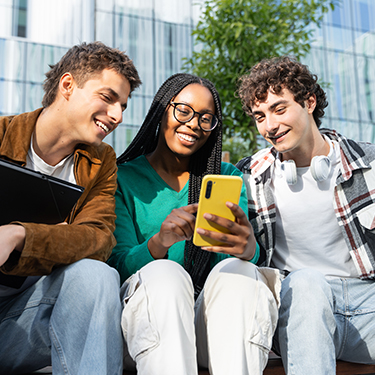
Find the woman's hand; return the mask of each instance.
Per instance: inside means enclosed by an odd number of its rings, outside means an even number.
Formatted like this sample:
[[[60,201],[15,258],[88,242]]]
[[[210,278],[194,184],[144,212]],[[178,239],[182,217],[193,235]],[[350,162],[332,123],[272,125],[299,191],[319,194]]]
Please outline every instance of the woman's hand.
[[[210,231],[201,228],[197,228],[197,232],[202,235],[206,236],[226,244],[222,246],[216,246],[202,247],[203,250],[227,254],[246,260],[252,259],[255,254],[256,248],[256,242],[251,224],[243,210],[237,205],[230,202],[226,202],[227,207],[232,211],[236,218],[235,222],[218,216],[207,213],[203,214],[205,219],[214,222],[230,231],[227,233],[222,233]]]
[[[197,212],[198,204],[191,204],[180,208],[175,209],[166,217],[161,226],[160,231],[150,238],[148,245],[149,250],[154,259],[160,259],[164,258],[169,248],[174,244],[178,242],[191,239],[193,235],[195,224],[195,218],[194,214]]]

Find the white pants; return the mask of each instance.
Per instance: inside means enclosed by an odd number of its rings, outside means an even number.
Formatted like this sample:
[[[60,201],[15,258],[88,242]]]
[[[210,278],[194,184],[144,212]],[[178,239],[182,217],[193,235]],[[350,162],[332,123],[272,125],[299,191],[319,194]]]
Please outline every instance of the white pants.
[[[228,258],[215,266],[207,279],[203,289],[195,304],[193,287],[190,277],[182,267],[175,262],[167,260],[157,260],[148,264],[126,281],[121,288],[124,305],[121,323],[127,348],[125,355],[125,368],[129,369],[136,364],[138,375],[194,375],[198,373],[197,364],[208,368],[212,375],[262,374],[267,362],[278,317],[279,294],[281,285],[277,269],[259,268],[248,262],[233,258]]]

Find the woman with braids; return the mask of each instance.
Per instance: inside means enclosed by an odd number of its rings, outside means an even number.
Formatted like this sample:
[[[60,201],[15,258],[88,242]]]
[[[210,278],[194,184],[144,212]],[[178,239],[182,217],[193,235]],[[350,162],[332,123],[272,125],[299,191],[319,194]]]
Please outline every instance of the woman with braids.
[[[243,186],[240,204],[226,203],[236,217],[236,223],[209,214],[206,218],[228,229],[230,233],[226,235],[202,230],[201,234],[224,241],[228,246],[197,248],[191,241],[194,228],[201,181],[205,174],[243,175],[233,165],[221,162],[222,117],[221,106],[217,91],[210,81],[188,74],[175,74],[159,88],[143,124],[132,143],[118,159],[118,187],[116,197],[116,246],[108,263],[119,271],[123,283],[122,290],[124,305],[121,324],[130,357],[125,356],[125,369],[134,359],[139,375],[197,374],[197,363],[210,369],[211,374],[261,374],[266,363],[277,318],[277,302],[269,288],[262,289],[259,279],[265,280],[270,275],[261,273],[254,264],[260,255],[247,214],[246,190]]]

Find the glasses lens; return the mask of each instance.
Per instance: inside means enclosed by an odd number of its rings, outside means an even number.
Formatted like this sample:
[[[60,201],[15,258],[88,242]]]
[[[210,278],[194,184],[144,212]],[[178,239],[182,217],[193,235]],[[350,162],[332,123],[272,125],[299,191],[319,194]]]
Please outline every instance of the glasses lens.
[[[195,113],[199,113],[193,110],[189,105],[181,103],[172,103],[174,106],[174,116],[176,120],[182,123],[188,122],[193,118]],[[199,125],[203,130],[208,131],[212,130],[218,125],[218,120],[216,116],[210,113],[199,114]]]
[[[202,114],[200,118],[200,125],[203,130],[212,130],[217,124],[217,120],[216,116],[209,113],[204,113],[206,114]]]
[[[193,116],[193,109],[188,106],[184,104],[177,104],[176,106],[175,104],[175,109],[174,113],[177,120],[183,122],[188,122]]]

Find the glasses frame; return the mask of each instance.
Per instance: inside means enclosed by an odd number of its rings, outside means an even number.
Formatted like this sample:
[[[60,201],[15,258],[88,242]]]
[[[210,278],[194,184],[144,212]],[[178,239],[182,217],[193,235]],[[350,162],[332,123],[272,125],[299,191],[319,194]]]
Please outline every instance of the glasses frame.
[[[181,123],[186,123],[190,121],[194,118],[197,113],[198,115],[198,124],[201,130],[205,132],[210,132],[214,130],[218,125],[220,121],[218,117],[210,112],[206,112],[202,113],[196,111],[189,105],[185,103],[176,103],[172,101],[170,103],[173,107],[173,115],[176,120]],[[176,115],[175,110],[176,112],[176,106],[179,105],[183,105],[188,107],[192,110],[193,114],[192,115],[188,120],[184,121],[179,120]],[[209,114],[213,116],[213,118],[216,118],[216,124],[210,129],[209,130],[202,128],[201,123],[201,119],[204,114]]]

